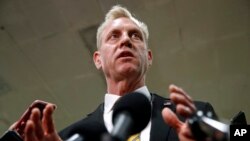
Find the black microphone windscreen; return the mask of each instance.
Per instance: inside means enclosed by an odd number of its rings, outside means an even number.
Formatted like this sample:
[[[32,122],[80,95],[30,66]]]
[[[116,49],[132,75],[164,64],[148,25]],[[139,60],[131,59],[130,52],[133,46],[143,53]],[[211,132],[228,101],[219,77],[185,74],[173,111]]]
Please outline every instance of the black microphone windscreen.
[[[146,127],[149,122],[151,115],[151,105],[149,99],[143,94],[136,92],[132,93],[130,93],[123,96],[115,103],[113,111],[113,123],[115,122],[116,118],[120,113],[124,112],[128,112],[133,120],[133,124],[134,123],[130,132],[133,134],[137,133],[141,131]]]

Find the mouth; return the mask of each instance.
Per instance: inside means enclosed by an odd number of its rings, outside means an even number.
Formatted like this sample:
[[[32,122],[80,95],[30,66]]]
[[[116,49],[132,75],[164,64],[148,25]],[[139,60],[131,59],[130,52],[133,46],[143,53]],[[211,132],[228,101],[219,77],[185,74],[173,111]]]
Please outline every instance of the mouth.
[[[127,58],[134,57],[133,53],[129,51],[122,51],[118,56],[117,58]]]

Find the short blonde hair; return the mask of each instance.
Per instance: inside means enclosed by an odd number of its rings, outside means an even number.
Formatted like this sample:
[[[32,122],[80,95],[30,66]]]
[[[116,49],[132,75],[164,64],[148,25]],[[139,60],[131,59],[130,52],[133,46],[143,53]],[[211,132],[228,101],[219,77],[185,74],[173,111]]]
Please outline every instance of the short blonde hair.
[[[131,19],[140,29],[142,32],[146,43],[146,47],[147,47],[149,35],[148,29],[146,24],[140,21],[134,17],[132,15],[127,9],[119,5],[114,5],[106,15],[104,22],[98,27],[96,38],[97,40],[97,49],[99,49],[101,45],[101,35],[106,25],[111,21],[119,18],[124,17]]]

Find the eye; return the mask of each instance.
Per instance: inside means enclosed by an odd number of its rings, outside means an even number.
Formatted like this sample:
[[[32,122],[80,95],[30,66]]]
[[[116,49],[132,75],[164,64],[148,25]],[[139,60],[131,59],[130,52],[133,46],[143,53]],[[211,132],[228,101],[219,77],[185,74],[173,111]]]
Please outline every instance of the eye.
[[[113,31],[109,34],[108,39],[111,40],[115,40],[119,38],[120,36],[120,32],[116,31]]]
[[[110,39],[115,39],[119,37],[120,36],[116,33],[112,33],[110,36]]]
[[[131,38],[137,40],[142,40],[142,38],[141,34],[137,32],[133,32],[131,35]]]

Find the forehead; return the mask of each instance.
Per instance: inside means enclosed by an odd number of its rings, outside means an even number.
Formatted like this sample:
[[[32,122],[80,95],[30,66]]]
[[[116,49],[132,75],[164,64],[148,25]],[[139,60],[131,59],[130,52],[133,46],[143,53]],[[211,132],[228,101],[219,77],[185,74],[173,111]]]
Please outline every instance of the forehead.
[[[136,25],[131,19],[124,17],[120,18],[110,21],[106,26],[105,25],[104,32],[107,33],[113,30],[118,29],[122,30],[125,29],[134,29],[132,30],[136,29],[140,31],[141,31],[139,27],[139,26]]]

